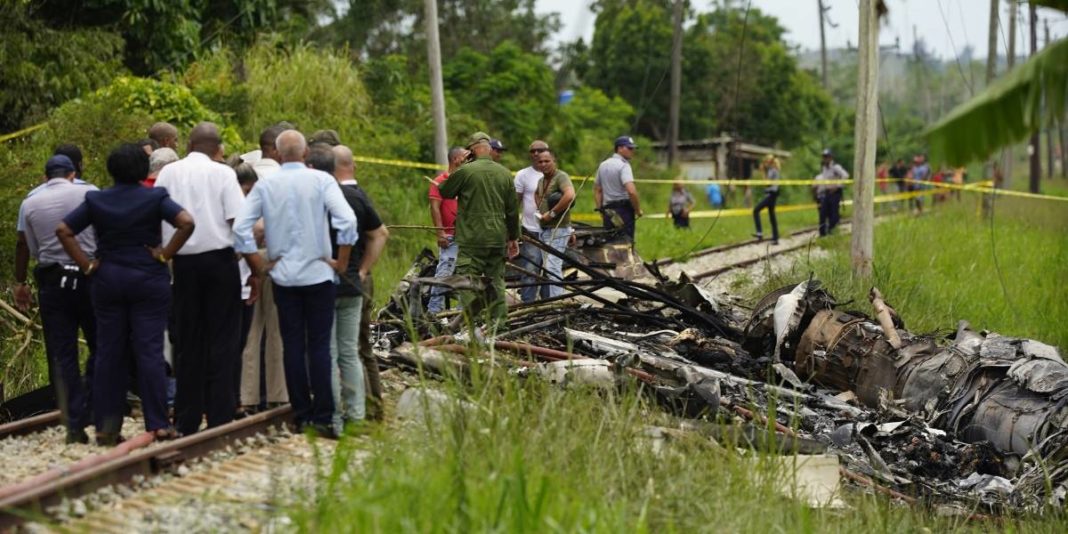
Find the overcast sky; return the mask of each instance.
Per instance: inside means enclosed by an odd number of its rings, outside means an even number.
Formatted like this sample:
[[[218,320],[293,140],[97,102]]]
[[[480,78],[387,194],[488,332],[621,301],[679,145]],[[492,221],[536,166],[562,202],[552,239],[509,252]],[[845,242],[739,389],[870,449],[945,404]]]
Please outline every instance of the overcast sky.
[[[906,53],[912,49],[914,27],[933,53],[947,59],[970,45],[975,48],[974,57],[986,57],[989,9],[989,0],[888,0],[889,17],[880,30],[880,44],[892,46],[898,37],[902,48]],[[789,43],[800,46],[803,50],[819,50],[819,24],[817,0],[752,0],[752,6],[778,18],[787,31],[786,38]],[[593,32],[594,15],[588,9],[589,0],[537,0],[539,12],[560,12],[563,26],[556,41],[569,41],[581,36],[589,42]],[[838,27],[827,29],[828,47],[844,47],[849,43],[856,47],[858,13],[857,0],[824,0],[825,5],[830,7],[829,18]],[[1054,39],[1068,34],[1068,18],[1056,10],[1039,9],[1039,19],[1049,19],[1051,33]],[[1007,5],[1003,5],[1000,30],[998,40],[999,54],[1004,54],[1007,45],[1008,23]],[[1017,29],[1017,54],[1027,50],[1024,26]],[[690,0],[698,10],[709,10],[713,2],[709,0]],[[1026,6],[1020,9],[1020,24],[1026,23]],[[1043,43],[1043,25],[1039,24],[1039,46]],[[746,0],[735,0],[736,5],[744,6]]]

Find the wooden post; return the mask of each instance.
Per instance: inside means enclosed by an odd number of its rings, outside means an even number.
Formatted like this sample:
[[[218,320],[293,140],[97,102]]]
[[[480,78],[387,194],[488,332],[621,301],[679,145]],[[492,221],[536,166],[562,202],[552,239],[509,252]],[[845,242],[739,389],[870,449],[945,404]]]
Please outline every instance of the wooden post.
[[[988,34],[988,49],[986,71],[986,85],[988,88],[996,76],[997,56],[998,13],[1000,0],[991,0],[990,7]],[[996,158],[991,157],[984,166],[986,179],[993,179],[995,170],[995,164]]]
[[[1054,175],[1054,158],[1053,127],[1046,127],[1046,171],[1047,179],[1052,179]],[[1044,47],[1048,47],[1050,43],[1050,36],[1049,21],[1048,18],[1044,20]]]
[[[873,205],[877,128],[879,54],[878,43],[878,0],[859,0],[858,90],[856,113],[854,173],[854,194],[851,251],[853,272],[855,276],[866,278],[872,275],[873,249]]]
[[[426,31],[430,80],[432,112],[434,121],[434,150],[436,163],[444,168],[448,168],[447,147],[448,143],[441,61],[437,8],[436,0],[425,0]]]
[[[668,162],[669,167],[677,162],[678,156],[679,127],[680,113],[682,42],[683,0],[675,0],[673,8],[673,39],[671,57],[671,94],[669,114],[670,119]]]

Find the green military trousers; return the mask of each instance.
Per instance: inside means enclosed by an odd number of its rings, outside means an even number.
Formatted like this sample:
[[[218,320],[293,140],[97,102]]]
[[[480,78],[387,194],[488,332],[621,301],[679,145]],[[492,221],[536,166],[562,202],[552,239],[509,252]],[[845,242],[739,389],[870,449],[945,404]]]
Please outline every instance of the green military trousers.
[[[507,308],[504,275],[506,261],[504,248],[481,248],[460,246],[454,274],[488,279],[489,287],[483,292],[459,291],[459,298],[469,327],[484,314],[486,322],[490,329],[500,331],[507,328]]]

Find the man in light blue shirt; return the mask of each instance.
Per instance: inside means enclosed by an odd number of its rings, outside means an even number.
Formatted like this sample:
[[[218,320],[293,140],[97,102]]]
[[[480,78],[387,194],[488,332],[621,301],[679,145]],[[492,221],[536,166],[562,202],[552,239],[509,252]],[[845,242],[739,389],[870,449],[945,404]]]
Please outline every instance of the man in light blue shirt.
[[[330,337],[333,320],[337,273],[345,271],[352,246],[357,240],[355,215],[332,175],[305,167],[304,160],[308,153],[306,139],[296,130],[287,130],[277,137],[276,144],[282,163],[280,170],[259,180],[250,193],[233,227],[235,250],[243,255],[257,278],[267,272],[272,278],[283,344],[283,355],[287,389],[298,427],[311,429],[326,437],[335,437],[331,426],[334,409],[331,381]],[[263,217],[268,260],[258,254],[252,226]],[[339,247],[336,261],[332,258],[329,227],[336,229]],[[258,295],[258,281],[254,286],[253,299]]]

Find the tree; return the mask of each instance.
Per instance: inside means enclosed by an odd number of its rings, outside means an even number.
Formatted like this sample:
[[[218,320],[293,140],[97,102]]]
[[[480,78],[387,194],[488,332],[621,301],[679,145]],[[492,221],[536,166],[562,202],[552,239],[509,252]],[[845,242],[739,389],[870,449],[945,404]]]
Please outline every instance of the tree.
[[[7,132],[43,119],[49,110],[68,100],[108,83],[112,77],[122,73],[123,40],[118,34],[101,29],[81,29],[59,30],[51,28],[30,16],[29,4],[18,2],[4,2],[0,7],[0,24],[5,29],[0,35],[0,131]]]

